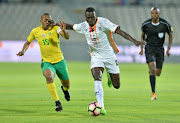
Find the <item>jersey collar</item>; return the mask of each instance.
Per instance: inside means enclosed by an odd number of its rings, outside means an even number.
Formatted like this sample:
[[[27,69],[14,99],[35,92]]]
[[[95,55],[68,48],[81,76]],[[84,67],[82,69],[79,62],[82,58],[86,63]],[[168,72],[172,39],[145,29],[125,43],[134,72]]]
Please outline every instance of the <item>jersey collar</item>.
[[[150,22],[153,24],[151,25],[158,26],[160,23],[159,22],[157,23]]]

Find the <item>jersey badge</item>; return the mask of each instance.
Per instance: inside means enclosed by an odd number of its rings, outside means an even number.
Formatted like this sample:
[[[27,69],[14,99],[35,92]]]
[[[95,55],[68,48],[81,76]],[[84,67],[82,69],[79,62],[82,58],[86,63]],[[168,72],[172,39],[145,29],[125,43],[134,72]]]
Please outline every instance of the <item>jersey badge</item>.
[[[46,35],[47,34],[42,34],[42,37],[45,37]]]
[[[160,33],[158,33],[158,37],[161,38],[165,37],[164,36],[164,33],[162,32]]]
[[[49,32],[48,35],[51,36],[52,34],[53,33]]]

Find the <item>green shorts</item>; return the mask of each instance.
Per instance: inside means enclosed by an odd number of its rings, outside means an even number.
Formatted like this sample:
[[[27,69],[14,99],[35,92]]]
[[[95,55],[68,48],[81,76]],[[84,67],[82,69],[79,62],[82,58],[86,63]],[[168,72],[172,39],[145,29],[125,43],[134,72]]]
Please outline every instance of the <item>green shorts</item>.
[[[69,80],[69,74],[68,73],[66,61],[64,59],[60,61],[60,62],[52,64],[53,63],[45,62],[41,63],[41,68],[43,68],[42,73],[47,69],[50,69],[55,75],[56,73],[58,77],[62,80]]]

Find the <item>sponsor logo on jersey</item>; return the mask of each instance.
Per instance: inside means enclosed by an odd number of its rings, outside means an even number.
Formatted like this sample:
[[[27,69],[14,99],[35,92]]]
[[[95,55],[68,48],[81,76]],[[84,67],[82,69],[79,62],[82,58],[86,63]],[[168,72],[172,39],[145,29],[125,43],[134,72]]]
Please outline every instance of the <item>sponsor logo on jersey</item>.
[[[45,37],[46,35],[47,34],[42,34],[42,37]]]
[[[48,35],[51,36],[52,34],[53,33],[49,32]]]

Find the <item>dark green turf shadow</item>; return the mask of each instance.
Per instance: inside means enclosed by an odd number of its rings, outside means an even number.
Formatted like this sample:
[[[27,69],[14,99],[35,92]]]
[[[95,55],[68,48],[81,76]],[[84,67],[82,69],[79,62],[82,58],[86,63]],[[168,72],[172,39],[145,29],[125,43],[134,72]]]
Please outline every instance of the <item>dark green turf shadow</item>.
[[[0,111],[2,111],[14,113],[35,113],[37,112],[25,110],[13,109],[0,109]]]

